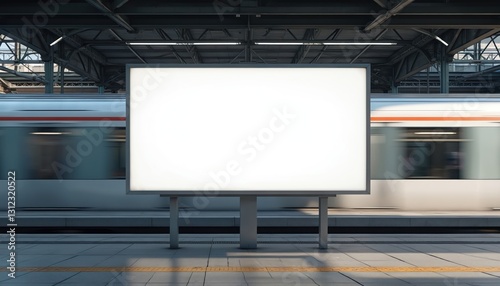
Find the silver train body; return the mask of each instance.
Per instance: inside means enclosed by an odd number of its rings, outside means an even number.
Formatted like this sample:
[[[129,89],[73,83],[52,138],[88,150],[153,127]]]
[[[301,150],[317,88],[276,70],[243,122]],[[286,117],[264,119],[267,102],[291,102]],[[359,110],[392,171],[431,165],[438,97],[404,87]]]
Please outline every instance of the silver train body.
[[[328,206],[338,208],[382,208],[406,210],[453,210],[470,211],[500,208],[500,98],[493,96],[479,98],[442,96],[435,96],[424,98],[398,96],[391,98],[372,95],[371,106],[371,195],[343,195],[330,198]],[[7,186],[7,172],[14,171],[16,176],[16,208],[27,210],[49,210],[60,209],[83,210],[156,210],[168,207],[168,198],[155,195],[127,195],[125,189],[125,98],[121,96],[60,96],[56,95],[22,96],[5,96],[0,99],[0,185]],[[206,210],[237,210],[240,204],[237,197],[183,197],[180,202],[181,208],[202,208]],[[308,208],[317,206],[317,198],[305,197],[260,197],[257,207],[262,210],[278,210],[290,208]],[[6,204],[2,204],[0,208],[6,209]]]

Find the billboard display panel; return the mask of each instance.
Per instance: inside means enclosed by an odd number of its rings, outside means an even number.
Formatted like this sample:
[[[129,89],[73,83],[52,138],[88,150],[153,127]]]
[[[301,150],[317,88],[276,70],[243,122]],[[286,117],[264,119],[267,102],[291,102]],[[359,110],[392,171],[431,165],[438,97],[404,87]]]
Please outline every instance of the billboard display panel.
[[[369,129],[368,66],[230,66],[133,66],[128,66],[127,129],[127,188],[129,192],[154,192],[173,195],[195,195],[206,191],[224,195],[330,195],[340,193],[367,193],[369,186],[368,162],[369,150]]]

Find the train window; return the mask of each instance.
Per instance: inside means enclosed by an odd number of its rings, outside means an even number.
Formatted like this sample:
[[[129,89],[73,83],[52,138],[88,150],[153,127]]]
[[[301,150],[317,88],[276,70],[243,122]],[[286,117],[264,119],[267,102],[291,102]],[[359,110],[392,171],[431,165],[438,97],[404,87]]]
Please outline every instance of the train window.
[[[399,170],[403,178],[414,179],[457,179],[462,178],[462,163],[463,159],[461,142],[465,140],[461,136],[459,128],[404,128],[399,140],[404,147],[401,156],[398,161],[399,166]]]
[[[30,179],[48,179],[71,180],[93,180],[108,179],[110,171],[111,163],[108,145],[107,143],[109,135],[102,132],[99,128],[93,127],[73,127],[69,128],[38,128],[31,132],[29,137],[30,147],[30,156],[32,175]]]
[[[54,162],[62,162],[64,159],[64,154],[65,146],[67,143],[67,136],[71,133],[67,130],[60,128],[47,128],[34,128],[30,130],[28,138],[29,151],[28,153],[29,159],[30,179],[63,179],[60,174],[54,166]]]
[[[371,149],[370,152],[371,159],[370,161],[371,179],[384,179],[384,173],[386,170],[386,168],[380,168],[380,166],[386,166],[385,158],[386,158],[385,152],[385,147],[387,143],[387,138],[384,132],[383,128],[378,128],[372,127],[371,129],[370,144]]]
[[[404,176],[402,175],[397,165],[398,157],[400,156],[402,148],[402,142],[398,141],[401,132],[401,128],[390,126],[379,127],[371,127],[371,159],[370,163],[371,167],[371,179],[383,180],[390,179],[398,179]]]
[[[464,137],[468,140],[464,146],[464,162],[466,162],[462,178],[480,180],[496,180],[500,179],[500,159],[498,155],[499,153],[500,139],[500,127],[492,124],[488,126],[482,126],[466,127],[462,128]]]
[[[125,177],[125,128],[116,128],[111,134],[103,133],[99,128],[91,127],[6,127],[0,129],[0,133],[9,134],[9,140],[0,135],[0,170],[2,174],[0,178],[5,178],[8,170],[16,170],[16,178],[21,179],[31,180],[38,179],[83,180],[96,180]]]
[[[7,172],[12,171],[16,171],[16,179],[20,180],[33,179],[35,175],[33,171],[31,153],[32,146],[30,143],[30,133],[33,132],[32,128],[21,126],[16,127],[4,127],[0,128],[0,179],[7,179]]]
[[[71,172],[67,177],[68,179],[85,180],[101,180],[108,179],[111,170],[112,162],[111,163],[110,149],[108,145],[108,140],[111,136],[107,132],[103,132],[99,127],[85,127],[83,128],[72,128],[72,134],[66,152],[66,156],[72,156],[76,157],[77,163],[72,163]]]
[[[110,154],[111,159],[110,160],[111,164],[110,169],[111,167],[111,179],[121,179],[125,178],[126,162],[126,151],[125,146],[126,136],[126,132],[125,128],[115,128],[112,134],[110,134],[108,140],[107,138],[109,148],[111,155]]]

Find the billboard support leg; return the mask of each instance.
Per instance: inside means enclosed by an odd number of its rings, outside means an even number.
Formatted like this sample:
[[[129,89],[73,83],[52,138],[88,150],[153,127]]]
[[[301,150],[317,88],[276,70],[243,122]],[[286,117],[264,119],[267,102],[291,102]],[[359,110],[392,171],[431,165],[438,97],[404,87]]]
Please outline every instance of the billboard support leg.
[[[327,249],[328,247],[328,197],[319,197],[319,248],[322,249]]]
[[[170,249],[178,249],[179,247],[179,231],[178,220],[179,216],[178,201],[178,197],[170,197],[170,224],[169,228],[170,232]]]
[[[257,248],[257,196],[241,196],[240,199],[240,248],[245,249],[253,249]]]

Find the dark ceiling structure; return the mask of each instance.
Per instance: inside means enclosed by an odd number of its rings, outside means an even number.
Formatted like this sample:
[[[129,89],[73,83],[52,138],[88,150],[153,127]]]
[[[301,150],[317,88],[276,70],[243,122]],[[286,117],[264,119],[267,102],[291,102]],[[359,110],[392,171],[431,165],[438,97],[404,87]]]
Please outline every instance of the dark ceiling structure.
[[[444,68],[458,52],[500,32],[500,4],[485,0],[468,1],[460,0],[312,0],[308,1],[288,0],[83,0],[17,0],[0,2],[0,33],[38,52],[45,63],[56,63],[81,75],[85,80],[92,81],[109,91],[123,90],[125,82],[125,65],[138,63],[157,64],[231,64],[248,63],[271,64],[340,64],[371,63],[372,92],[387,92],[400,82],[435,64]],[[52,73],[49,66],[45,73],[46,77]],[[446,93],[446,85],[442,85],[441,91]]]

